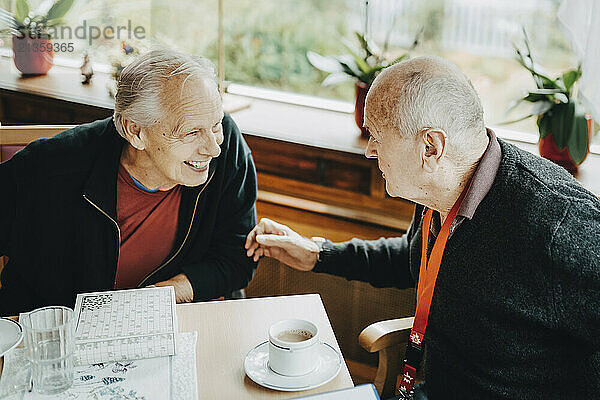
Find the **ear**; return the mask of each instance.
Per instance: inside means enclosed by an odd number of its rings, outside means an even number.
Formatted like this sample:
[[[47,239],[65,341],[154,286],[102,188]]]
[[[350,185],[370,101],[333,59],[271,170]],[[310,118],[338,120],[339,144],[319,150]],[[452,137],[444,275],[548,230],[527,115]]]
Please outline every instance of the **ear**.
[[[131,146],[141,151],[145,149],[146,145],[145,140],[144,133],[141,126],[134,122],[130,120],[123,118],[122,121],[123,130],[125,135],[125,139],[129,142]]]
[[[423,168],[428,172],[432,173],[437,171],[445,154],[447,139],[446,133],[442,129],[428,128],[424,128],[420,131],[421,135],[419,139],[419,149],[422,165]]]

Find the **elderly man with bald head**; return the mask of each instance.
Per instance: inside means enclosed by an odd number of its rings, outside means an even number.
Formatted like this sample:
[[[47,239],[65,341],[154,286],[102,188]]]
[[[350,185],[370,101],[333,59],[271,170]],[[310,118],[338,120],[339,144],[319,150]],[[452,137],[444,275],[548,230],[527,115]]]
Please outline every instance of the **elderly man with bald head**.
[[[249,148],[232,119],[224,114],[211,63],[205,59],[165,49],[157,49],[139,57],[122,71],[117,87],[114,116],[66,131],[52,138],[35,141],[0,166],[0,254],[10,258],[1,275],[0,315],[12,315],[46,305],[73,305],[77,292],[156,286],[174,286],[177,302],[199,301],[225,296],[247,285],[257,264],[245,256],[244,240],[256,222],[256,172]]]
[[[263,255],[274,257],[298,270],[328,273],[382,287],[417,288],[417,307],[400,388],[400,398],[435,399],[597,399],[600,385],[600,201],[560,167],[498,139],[492,130],[485,128],[481,103],[469,80],[454,65],[437,57],[414,58],[385,69],[375,80],[365,102],[365,125],[371,134],[365,156],[376,159],[390,195],[417,202],[413,220],[405,236],[368,241],[355,239],[337,244],[321,238],[306,239],[284,225],[263,218],[248,236],[246,246],[248,255],[257,261]],[[415,386],[415,372],[422,367],[425,381]]]

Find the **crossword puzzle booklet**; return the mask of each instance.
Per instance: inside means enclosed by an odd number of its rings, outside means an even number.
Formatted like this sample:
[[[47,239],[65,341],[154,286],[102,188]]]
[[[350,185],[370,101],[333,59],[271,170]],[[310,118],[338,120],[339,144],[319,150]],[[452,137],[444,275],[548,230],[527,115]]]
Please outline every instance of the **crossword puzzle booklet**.
[[[122,290],[77,294],[75,309],[76,326],[75,337],[75,365],[87,365],[115,361],[136,360],[175,355],[175,337],[177,333],[177,326],[174,288],[170,287],[162,287]]]

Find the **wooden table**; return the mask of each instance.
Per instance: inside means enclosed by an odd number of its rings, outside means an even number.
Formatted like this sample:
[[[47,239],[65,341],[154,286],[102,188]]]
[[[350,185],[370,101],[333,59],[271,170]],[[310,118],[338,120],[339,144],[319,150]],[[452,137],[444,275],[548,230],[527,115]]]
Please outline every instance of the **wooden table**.
[[[298,392],[281,392],[268,389],[256,384],[245,375],[243,364],[246,354],[257,345],[267,340],[269,326],[280,319],[297,318],[310,320],[318,326],[322,340],[340,350],[319,294],[246,299],[177,305],[179,332],[198,331],[198,339],[196,350],[198,386],[199,399],[286,399],[346,388],[355,386],[344,362],[339,375],[327,384],[313,390]]]
[[[267,340],[269,327],[275,322],[282,319],[297,318],[310,320],[318,326],[322,340],[341,352],[319,294],[259,298],[184,304],[177,304],[177,313],[179,332],[198,332],[196,355],[199,399],[289,399],[319,393],[353,387],[354,385],[345,362],[336,378],[328,383],[316,389],[298,392],[281,392],[268,389],[256,384],[245,375],[243,364],[246,354],[257,345]],[[2,362],[0,358],[0,375],[2,370]]]

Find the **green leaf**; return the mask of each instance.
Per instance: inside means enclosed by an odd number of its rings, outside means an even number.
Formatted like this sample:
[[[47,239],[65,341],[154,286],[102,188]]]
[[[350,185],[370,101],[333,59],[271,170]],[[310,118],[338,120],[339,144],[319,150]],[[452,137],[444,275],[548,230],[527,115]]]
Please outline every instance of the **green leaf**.
[[[363,73],[368,73],[370,69],[370,67],[364,59],[353,49],[352,45],[348,43],[344,39],[343,44],[350,53],[350,54],[353,58],[356,64],[360,69]]]
[[[332,73],[339,72],[343,72],[343,68],[338,61],[338,60],[333,57],[326,57],[312,51],[308,51],[306,54],[309,62],[316,68],[322,71]]]
[[[589,141],[589,136],[586,117],[585,119],[585,114],[580,106],[576,106],[571,131],[572,131],[567,143],[569,153],[574,162],[578,165],[582,163],[588,151]]]
[[[340,38],[340,42],[349,52],[352,57],[360,57],[360,53],[361,51],[360,49],[355,47],[353,43],[345,38]]]
[[[369,45],[363,34],[359,33],[361,32],[354,32],[358,40],[362,49],[365,51],[367,57],[374,55],[374,54],[369,47]]]
[[[322,83],[322,85],[327,86],[333,86],[347,81],[352,78],[347,74],[342,72],[338,72],[336,73],[332,73],[325,78]]]
[[[358,67],[351,56],[347,55],[349,56],[341,56],[337,58],[338,61],[342,67],[345,73],[353,77],[359,78],[359,77],[363,75],[363,74]]]
[[[52,6],[46,15],[46,19],[51,20],[60,18],[64,17],[66,13],[70,10],[73,4],[74,0],[57,0]]]
[[[381,51],[374,41],[370,40],[367,40],[364,35],[359,32],[354,32],[357,38],[360,43],[361,47],[365,52],[366,53],[366,57],[364,58],[367,58],[371,56],[379,57],[380,54],[381,56]]]
[[[371,66],[363,59],[357,56],[356,58],[355,56],[355,62],[356,64],[360,69],[363,73],[369,73],[371,69]]]
[[[544,94],[539,94],[534,92],[530,92],[522,99],[523,101],[534,102],[543,101],[548,100],[548,96]]]
[[[581,71],[580,69],[576,69],[574,70],[570,70],[562,74],[562,79],[566,89],[569,93],[573,85],[581,76]]]
[[[372,56],[379,60],[383,60],[384,58],[384,54],[373,40],[367,40],[368,51],[372,54]]]
[[[528,54],[524,55],[517,45],[513,44],[517,55],[516,59],[518,63],[528,70],[531,74],[536,84],[539,89],[547,88],[552,89],[565,89],[555,80],[550,79],[545,72],[541,72],[541,67],[534,63],[528,49]]]
[[[0,36],[3,35],[18,35],[19,33],[19,31],[15,29],[11,28],[6,28],[4,29],[0,29]]]
[[[512,43],[516,54],[516,60],[520,65],[529,70],[535,82],[537,87],[540,88],[543,86],[541,81],[534,72],[533,72],[528,68],[526,63],[526,59],[529,60],[529,63],[532,63],[532,61],[524,55],[519,47],[516,43]]]
[[[541,138],[545,138],[551,131],[551,119],[549,115],[547,114],[542,114],[544,115],[540,115],[537,121],[538,128],[539,132]]]
[[[30,8],[26,0],[17,0],[16,3],[16,12],[14,16],[17,21],[17,22],[24,23],[26,17],[28,17],[30,10]]]
[[[372,67],[372,68],[369,72],[365,74],[360,78],[359,79],[363,82],[368,84],[371,85],[374,80],[379,72],[382,70],[386,68],[386,67],[382,65],[377,65],[379,66]]]
[[[506,117],[524,101],[522,98],[521,99],[513,100],[508,106],[504,114],[504,117]]]
[[[539,102],[533,107],[532,114],[537,115],[543,114],[549,111],[555,104],[555,103],[548,101],[542,101],[544,102]]]
[[[542,74],[537,71],[532,67],[526,64],[525,60],[517,58],[517,61],[532,74],[533,77],[536,82],[536,84],[540,89],[544,88],[551,89],[563,89],[557,82]]]
[[[555,105],[552,109],[551,116],[552,121],[551,123],[554,140],[559,149],[564,149],[571,135],[575,107],[575,103],[571,102],[566,104],[563,103]]]
[[[531,113],[529,114],[514,120],[505,121],[500,123],[501,125],[505,125],[514,123],[519,122],[526,119],[534,116],[538,116],[538,127],[540,122],[541,114],[545,113],[551,109],[556,104],[552,102],[547,100],[545,101],[541,101],[534,106]],[[509,114],[513,110],[524,100],[520,99],[511,103],[511,104],[505,113],[505,116]]]
[[[535,63],[532,56],[530,42],[525,27],[522,26],[523,40],[527,54],[523,55],[518,46],[514,45],[521,64],[522,65],[531,72],[538,88],[561,88],[561,86],[557,80],[552,80],[545,71],[543,71],[542,67],[536,64]]]
[[[561,92],[554,94],[554,98],[562,103],[567,103],[569,102],[569,98],[563,93]]]
[[[51,27],[55,26],[62,25],[64,24],[65,20],[64,18],[59,18],[55,19],[49,20],[45,23],[47,27]]]
[[[531,113],[519,118],[514,120],[504,121],[499,123],[499,125],[507,125],[519,122],[526,119],[534,116],[536,114]]]
[[[563,92],[562,89],[536,89],[528,92],[531,92],[529,93],[541,94],[550,95]]]

